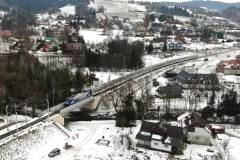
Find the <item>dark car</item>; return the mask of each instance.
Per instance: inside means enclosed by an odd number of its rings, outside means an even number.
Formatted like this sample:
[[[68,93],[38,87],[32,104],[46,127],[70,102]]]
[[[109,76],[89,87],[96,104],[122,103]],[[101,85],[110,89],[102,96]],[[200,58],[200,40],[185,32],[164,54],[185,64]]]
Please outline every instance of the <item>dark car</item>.
[[[58,155],[60,155],[60,149],[58,148],[56,148],[52,150],[48,155],[48,157],[54,157]]]

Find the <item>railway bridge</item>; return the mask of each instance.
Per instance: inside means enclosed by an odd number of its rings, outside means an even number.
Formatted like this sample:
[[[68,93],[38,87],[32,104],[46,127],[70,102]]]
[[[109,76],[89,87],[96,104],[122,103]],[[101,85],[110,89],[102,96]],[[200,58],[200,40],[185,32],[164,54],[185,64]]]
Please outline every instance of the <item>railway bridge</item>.
[[[5,138],[9,136],[34,125],[51,117],[53,118],[53,120],[57,121],[63,124],[64,123],[64,119],[62,115],[69,112],[79,108],[81,109],[85,108],[90,109],[95,109],[100,101],[101,97],[108,93],[112,92],[120,88],[125,84],[130,81],[136,82],[140,82],[141,81],[145,83],[149,83],[149,79],[144,82],[143,78],[147,76],[149,76],[149,74],[153,74],[161,69],[168,67],[172,67],[172,66],[181,64],[186,62],[193,61],[198,59],[203,58],[214,56],[228,52],[238,51],[240,49],[238,48],[229,48],[231,49],[226,49],[217,51],[214,53],[209,54],[205,53],[201,54],[195,54],[197,55],[183,57],[176,59],[170,60],[154,65],[144,68],[138,70],[134,72],[132,72],[124,76],[120,77],[116,79],[103,84],[92,89],[92,96],[86,98],[79,102],[65,108],[63,103],[57,105],[50,108],[44,112],[43,112],[41,117],[33,120],[28,123],[27,124],[9,132],[2,135],[0,135],[0,140]]]

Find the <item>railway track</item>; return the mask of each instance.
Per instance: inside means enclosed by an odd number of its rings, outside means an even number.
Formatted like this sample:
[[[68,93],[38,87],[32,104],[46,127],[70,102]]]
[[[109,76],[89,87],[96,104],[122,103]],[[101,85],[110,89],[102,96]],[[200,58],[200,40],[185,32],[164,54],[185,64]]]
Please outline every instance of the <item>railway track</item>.
[[[92,93],[94,97],[95,96],[99,95],[104,92],[106,92],[120,86],[125,83],[132,80],[157,70],[174,65],[179,64],[190,61],[195,60],[202,58],[208,58],[206,57],[216,56],[216,55],[225,53],[229,51],[235,51],[239,49],[232,49],[230,50],[226,50],[212,54],[206,55],[199,55],[189,56],[177,59],[171,60],[166,61],[158,64],[141,69],[138,70],[129,74],[118,78],[107,83],[105,83],[99,86],[92,89]],[[51,112],[51,113],[44,115],[37,119],[28,123],[27,124],[20,127],[4,134],[2,135],[0,135],[0,140],[1,140],[20,131],[24,130],[38,123],[46,120],[47,118],[59,113],[62,108],[58,108],[57,110]]]

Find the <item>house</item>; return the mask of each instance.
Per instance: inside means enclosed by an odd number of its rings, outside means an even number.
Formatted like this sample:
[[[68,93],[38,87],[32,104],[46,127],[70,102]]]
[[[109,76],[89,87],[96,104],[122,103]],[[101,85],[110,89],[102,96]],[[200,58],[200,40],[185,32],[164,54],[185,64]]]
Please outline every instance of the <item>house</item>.
[[[193,73],[189,73],[183,70],[175,77],[177,83],[178,83],[185,89],[189,89],[193,88],[198,89],[204,89],[211,90],[212,88],[213,87],[218,88],[220,85],[216,74],[203,74]]]
[[[123,23],[122,26],[124,30],[125,31],[132,32],[134,30],[134,26],[130,23]]]
[[[226,75],[240,75],[240,55],[236,56],[236,58],[231,60],[221,61],[217,64],[216,71],[222,73],[224,73]]]
[[[170,69],[165,72],[164,75],[165,78],[170,78],[168,79],[174,80],[174,79],[181,70],[179,69],[181,68],[175,67],[174,67]]]
[[[11,31],[9,30],[0,30],[0,37],[3,38],[10,38],[12,35]]]
[[[180,98],[182,97],[183,89],[180,85],[176,84],[169,84],[166,86],[162,86],[157,89],[157,91],[161,98]]]
[[[138,146],[150,149],[160,150],[175,153],[180,153],[182,149],[183,143],[184,140],[186,136],[184,131],[182,127],[174,126],[169,125],[171,124],[165,124],[143,121],[140,130],[136,136]]]
[[[191,112],[193,113],[186,112],[186,113],[182,115],[177,118],[178,123],[178,127],[179,126],[186,128],[188,132],[187,135],[187,141],[190,143],[198,144],[203,145],[211,145],[213,140],[213,134],[206,121],[203,119],[201,117],[197,112]]]
[[[164,28],[164,27],[162,23],[151,23],[151,24],[148,28],[148,30],[154,33],[158,32],[162,32]]]
[[[69,52],[67,53],[72,52],[70,53],[78,51],[82,49],[83,45],[82,43],[78,43],[72,42],[74,43],[69,42],[68,43],[64,43],[63,46],[65,47],[63,47],[65,52]]]
[[[174,16],[172,15],[166,15],[166,19],[167,23],[173,23],[174,21]]]
[[[66,18],[61,14],[59,14],[56,19],[56,20],[60,21],[61,20],[65,20]]]
[[[180,34],[177,34],[174,39],[176,42],[180,42],[185,44],[186,42],[185,38],[183,38],[185,37]]]
[[[162,42],[151,42],[153,48],[152,53],[158,53],[162,52],[162,47],[163,49],[164,43]]]
[[[50,47],[49,44],[45,43],[43,43],[41,47],[41,50],[44,52],[48,52]]]
[[[185,50],[185,47],[184,47],[182,42],[180,41],[170,40],[172,41],[168,41],[167,44],[167,46],[168,50],[172,51],[176,51]]]

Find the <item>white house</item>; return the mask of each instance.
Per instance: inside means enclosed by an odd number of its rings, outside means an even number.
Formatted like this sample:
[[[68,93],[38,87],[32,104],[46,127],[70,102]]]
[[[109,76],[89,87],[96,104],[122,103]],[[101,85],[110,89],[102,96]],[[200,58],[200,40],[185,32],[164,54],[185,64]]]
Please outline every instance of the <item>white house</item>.
[[[203,145],[211,145],[213,140],[213,138],[212,133],[207,124],[205,120],[201,118],[199,114],[195,112],[191,113],[188,112],[182,115],[177,118],[178,122],[178,126],[183,126],[181,127],[187,128],[188,132],[187,137],[187,141],[191,143]]]

